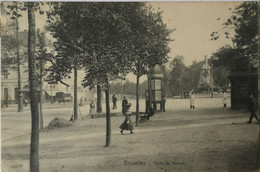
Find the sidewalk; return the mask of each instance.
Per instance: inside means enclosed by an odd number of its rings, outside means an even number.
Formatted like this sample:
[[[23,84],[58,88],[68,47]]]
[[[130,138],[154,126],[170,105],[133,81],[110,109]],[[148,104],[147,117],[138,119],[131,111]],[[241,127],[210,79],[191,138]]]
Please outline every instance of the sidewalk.
[[[71,103],[54,103],[52,104],[48,103],[44,103],[43,105],[43,109],[48,109],[63,108],[66,106],[67,107],[73,107],[73,104]],[[8,107],[1,107],[1,111],[2,113],[7,112],[14,112],[16,111],[17,113],[18,109],[18,105],[16,104],[9,104]],[[30,111],[30,105],[29,103],[26,107],[22,107],[24,108],[23,111]]]

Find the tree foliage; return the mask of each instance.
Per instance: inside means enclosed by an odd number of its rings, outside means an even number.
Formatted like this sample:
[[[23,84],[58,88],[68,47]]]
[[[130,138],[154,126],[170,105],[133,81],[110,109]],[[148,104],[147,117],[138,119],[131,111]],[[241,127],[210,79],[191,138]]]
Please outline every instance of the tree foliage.
[[[126,59],[129,54],[129,45],[127,39],[127,35],[129,35],[129,29],[127,21],[128,20],[127,16],[131,11],[131,7],[135,6],[135,3],[92,3],[54,3],[53,12],[48,13],[49,19],[49,30],[53,32],[53,37],[57,39],[57,43],[55,45],[58,54],[55,59],[55,66],[53,66],[54,74],[57,78],[65,76],[71,71],[73,57],[77,57],[78,64],[83,64],[86,71],[85,85],[92,85],[106,83],[110,80],[112,80],[118,76],[118,74],[124,70],[128,63]]]
[[[258,31],[257,18],[257,2],[244,2],[237,6],[234,11],[232,15],[224,24],[223,22],[224,27],[220,29],[222,32],[214,32],[211,34],[212,40],[216,40],[224,33],[228,39],[232,38],[233,46],[225,46],[221,48],[214,53],[212,57],[214,61],[215,65],[220,65],[224,66],[229,69],[235,70],[237,69],[242,70],[246,70],[248,67],[249,61],[254,61],[257,57],[257,51],[258,47],[257,40]],[[230,36],[230,30],[234,30],[235,33],[233,37]]]
[[[17,59],[16,53],[17,49],[16,50],[17,44],[15,37],[14,38],[16,25],[15,22],[12,20],[8,20],[7,23],[2,26],[1,51],[1,65],[2,69],[8,66],[9,67],[16,67]]]
[[[132,35],[131,44],[133,48],[132,53],[132,57],[131,61],[133,62],[132,69],[133,73],[138,77],[139,77],[147,73],[149,68],[154,66],[158,64],[165,64],[168,60],[168,54],[170,50],[168,43],[172,40],[169,38],[170,34],[173,30],[169,30],[162,20],[161,11],[154,12],[150,6],[143,5],[140,9],[131,15],[131,25]]]
[[[200,61],[193,61],[191,65],[190,66],[186,66],[183,62],[184,58],[183,56],[177,56],[170,62],[170,66],[168,70],[166,70],[164,85],[165,89],[165,95],[170,96],[177,96],[181,95],[181,92],[189,92],[194,89],[197,88],[200,77],[200,72],[201,74],[202,67],[205,62],[204,60]],[[224,89],[226,88],[227,76],[227,71],[224,67],[220,66],[216,67],[215,65],[213,68],[213,76],[214,84],[216,87],[220,87]],[[212,65],[212,60],[209,60],[209,64]]]
[[[170,65],[169,78],[168,77],[169,83],[168,88],[170,96],[179,95],[180,95],[181,92],[183,88],[184,84],[183,78],[184,76],[184,72],[185,72],[187,68],[183,62],[184,58],[183,56],[176,56],[170,63]]]
[[[115,3],[107,2],[71,3],[54,3],[52,11],[48,13],[49,30],[53,33],[53,37],[57,39],[55,46],[58,55],[53,60],[54,62],[51,68],[52,72],[51,74],[56,80],[60,80],[70,74],[73,66],[78,65],[84,68],[86,74],[83,81],[85,86],[92,86],[97,85],[102,86],[106,93],[106,100],[108,101],[109,82],[119,77],[120,74],[125,74],[130,71],[133,66],[133,56],[150,58],[150,64],[153,60],[152,57],[161,56],[163,60],[169,51],[167,47],[164,50],[161,46],[166,45],[168,41],[167,37],[169,32],[162,23],[159,14],[155,14],[149,12],[144,3]],[[106,102],[107,106],[107,125],[109,122],[109,102]],[[141,48],[138,48],[141,42]],[[106,145],[109,146],[109,140]],[[164,60],[159,61],[161,64]],[[108,127],[107,131],[111,131]],[[155,38],[160,37],[160,39]]]
[[[35,11],[39,11],[41,15],[43,12],[40,8],[40,2],[10,2],[10,3],[6,5],[9,10],[7,13],[11,15],[11,19],[15,19],[21,17],[22,17],[21,11],[27,11],[28,13],[28,62],[29,72],[30,94],[31,116],[31,133],[30,154],[30,171],[33,172],[38,172],[39,170],[39,113],[38,109],[37,86],[36,72],[35,51]]]

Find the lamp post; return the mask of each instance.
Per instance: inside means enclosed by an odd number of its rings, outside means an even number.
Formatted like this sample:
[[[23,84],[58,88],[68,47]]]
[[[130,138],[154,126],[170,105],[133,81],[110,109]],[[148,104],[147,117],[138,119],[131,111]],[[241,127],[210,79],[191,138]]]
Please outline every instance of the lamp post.
[[[19,48],[18,33],[19,29],[18,22],[18,17],[16,17],[16,42],[17,46],[16,44],[17,52],[17,69],[18,85],[18,112],[22,112],[23,110],[23,93],[21,83],[21,76],[20,61]],[[16,1],[16,14],[18,11],[18,6]]]

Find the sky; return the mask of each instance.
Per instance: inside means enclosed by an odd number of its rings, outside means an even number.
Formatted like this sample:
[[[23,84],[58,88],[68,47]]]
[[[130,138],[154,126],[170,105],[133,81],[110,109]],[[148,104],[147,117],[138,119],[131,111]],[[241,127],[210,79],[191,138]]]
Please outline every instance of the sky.
[[[204,56],[210,57],[212,53],[221,47],[227,44],[231,44],[231,41],[223,37],[216,41],[211,41],[210,35],[213,31],[217,31],[221,28],[223,23],[231,16],[235,6],[239,5],[242,2],[236,2],[231,2],[150,2],[154,9],[158,9],[163,12],[162,16],[164,21],[169,29],[177,29],[171,34],[171,38],[175,41],[170,42],[169,46],[171,50],[169,54],[170,59],[168,60],[170,61],[178,55],[182,55],[184,58],[184,62],[186,66],[191,65],[193,61],[200,61],[204,59]],[[43,28],[46,22],[45,21],[46,17],[43,15],[36,15],[36,28]],[[25,13],[24,16],[20,21],[20,30],[28,30],[27,17]],[[126,77],[132,82],[135,82],[135,77],[131,74]],[[146,77],[142,77],[141,82],[146,79]],[[5,21],[3,18],[3,24]]]
[[[231,41],[226,39],[227,38],[222,38],[216,41],[211,41],[210,35],[213,31],[217,31],[221,28],[223,23],[232,15],[232,11],[228,8],[235,9],[233,8],[242,2],[172,2],[158,3],[152,2],[152,6],[159,8],[163,11],[163,19],[165,23],[167,23],[168,28],[172,29],[174,28],[177,30],[172,33],[171,38],[175,40],[170,44],[171,51],[169,55],[172,59],[173,58],[178,55],[184,56],[184,63],[187,65],[191,65],[193,61],[199,61],[204,59],[204,55],[211,56],[212,52],[223,46],[227,44],[231,44]]]

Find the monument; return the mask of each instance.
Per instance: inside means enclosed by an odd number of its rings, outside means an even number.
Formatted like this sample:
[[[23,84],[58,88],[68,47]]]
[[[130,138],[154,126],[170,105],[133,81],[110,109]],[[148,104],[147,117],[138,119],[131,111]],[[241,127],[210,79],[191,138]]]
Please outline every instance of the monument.
[[[198,84],[198,85],[195,91],[198,93],[206,94],[210,94],[212,98],[213,96],[214,86],[213,75],[210,65],[209,66],[207,58],[205,55],[205,62],[202,67],[200,74],[200,78]]]

